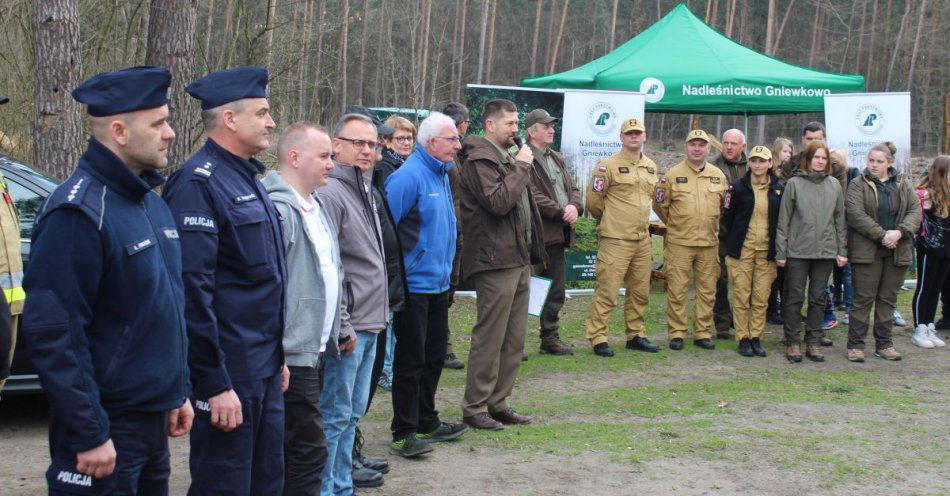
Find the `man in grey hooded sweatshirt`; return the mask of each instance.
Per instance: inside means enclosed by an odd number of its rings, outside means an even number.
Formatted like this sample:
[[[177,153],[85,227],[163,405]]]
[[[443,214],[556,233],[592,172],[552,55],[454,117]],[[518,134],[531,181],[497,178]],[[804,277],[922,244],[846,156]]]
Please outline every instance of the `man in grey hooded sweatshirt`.
[[[313,123],[299,121],[286,129],[277,145],[279,172],[268,174],[262,182],[275,206],[281,223],[288,266],[287,313],[282,345],[291,374],[289,387],[285,394],[285,435],[284,446],[285,468],[284,494],[317,496],[320,492],[321,476],[327,461],[327,444],[320,407],[323,359],[324,353],[335,356],[351,353],[355,345],[353,329],[348,327],[341,334],[340,321],[343,271],[335,227],[314,192],[325,185],[334,166],[331,157],[331,142],[326,130]]]

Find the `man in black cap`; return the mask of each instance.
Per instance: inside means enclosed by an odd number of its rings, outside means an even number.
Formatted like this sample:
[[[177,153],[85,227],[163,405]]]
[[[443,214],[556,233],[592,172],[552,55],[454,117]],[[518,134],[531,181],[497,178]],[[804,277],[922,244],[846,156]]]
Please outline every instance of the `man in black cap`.
[[[261,67],[239,67],[210,74],[186,86],[186,91],[202,102],[202,117],[209,140],[169,180],[163,194],[177,220],[184,254],[182,271],[187,298],[185,308],[189,340],[189,362],[194,390],[195,424],[191,437],[190,465],[192,482],[188,494],[282,494],[284,409],[282,394],[289,380],[282,349],[285,309],[286,266],[280,224],[275,207],[257,176],[266,168],[252,157],[268,148],[270,130],[274,128],[267,98],[268,72]]]
[[[50,494],[167,494],[170,470],[167,435],[180,436],[189,432],[193,414],[188,398],[189,379],[185,363],[186,337],[179,237],[172,214],[153,189],[164,181],[156,170],[167,166],[167,148],[175,135],[168,123],[167,90],[172,76],[165,67],[138,67],[94,76],[73,90],[74,99],[87,105],[93,135],[73,174],[52,193],[42,209],[33,232],[31,264],[23,285],[30,294],[23,313],[22,334],[51,405],[49,441],[52,462],[46,473]]]

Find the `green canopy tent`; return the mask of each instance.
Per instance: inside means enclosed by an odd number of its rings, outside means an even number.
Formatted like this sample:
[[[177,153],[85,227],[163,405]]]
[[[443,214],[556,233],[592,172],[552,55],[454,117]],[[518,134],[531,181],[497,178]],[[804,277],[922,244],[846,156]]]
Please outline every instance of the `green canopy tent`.
[[[787,63],[748,48],[729,39],[698,18],[685,5],[680,4],[658,22],[610,53],[577,68],[548,76],[523,80],[521,86],[558,89],[588,89],[638,91],[646,93],[646,112],[750,115],[811,112],[823,112],[823,95],[831,93],[861,93],[865,91],[864,77],[857,75],[841,75],[818,71]]]

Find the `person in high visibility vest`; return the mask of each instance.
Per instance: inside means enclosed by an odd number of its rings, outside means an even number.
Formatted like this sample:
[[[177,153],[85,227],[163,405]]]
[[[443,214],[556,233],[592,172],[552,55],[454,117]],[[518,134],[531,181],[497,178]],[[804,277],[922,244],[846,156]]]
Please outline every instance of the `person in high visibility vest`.
[[[18,213],[3,176],[0,173],[0,192],[3,198],[0,202],[0,242],[3,248],[0,252],[0,282],[11,317],[8,327],[4,319],[4,325],[0,326],[0,394],[5,384],[14,352],[16,341],[18,318],[22,311],[25,298],[25,293],[22,287],[23,269],[20,246],[20,235]],[[9,350],[5,349],[8,342]]]

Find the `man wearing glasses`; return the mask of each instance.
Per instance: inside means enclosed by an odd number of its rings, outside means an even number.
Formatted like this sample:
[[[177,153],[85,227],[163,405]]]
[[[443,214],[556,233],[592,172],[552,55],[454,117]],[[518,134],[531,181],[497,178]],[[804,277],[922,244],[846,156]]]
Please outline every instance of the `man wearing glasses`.
[[[341,337],[355,332],[356,339],[344,339],[338,344],[342,353],[336,357],[326,357],[321,405],[327,442],[328,455],[322,478],[322,494],[353,494],[353,448],[357,421],[365,414],[371,383],[371,374],[375,356],[377,336],[386,327],[389,313],[387,280],[377,203],[370,188],[371,172],[380,146],[376,127],[369,117],[359,114],[345,114],[334,127],[332,145],[335,163],[327,185],[318,191],[318,196],[339,235],[339,245],[344,273],[341,318]]]
[[[409,293],[406,308],[396,314],[396,344],[394,360],[392,442],[391,453],[409,458],[431,450],[427,443],[456,439],[468,429],[467,425],[442,422],[435,408],[435,396],[443,365],[448,328],[449,293],[456,243],[456,220],[448,173],[455,165],[453,160],[461,145],[455,122],[444,114],[434,112],[422,122],[419,128],[419,146],[399,169],[386,180],[387,200],[401,241]]]

